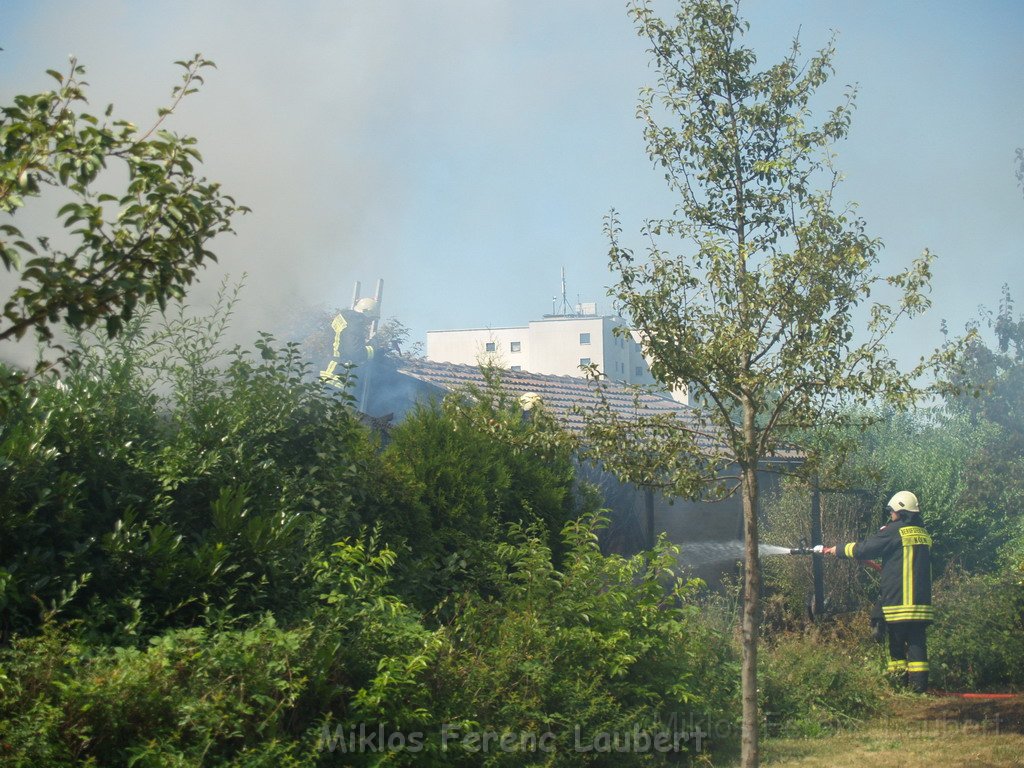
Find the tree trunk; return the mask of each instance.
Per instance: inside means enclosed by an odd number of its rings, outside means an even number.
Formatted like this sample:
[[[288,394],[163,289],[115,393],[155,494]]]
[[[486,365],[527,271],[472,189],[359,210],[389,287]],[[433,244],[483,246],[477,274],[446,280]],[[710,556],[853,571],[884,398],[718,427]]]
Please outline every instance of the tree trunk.
[[[742,466],[743,481],[742,490],[745,552],[744,569],[744,592],[742,622],[742,664],[741,669],[742,691],[741,763],[744,768],[756,768],[759,764],[759,732],[757,670],[760,588],[761,581],[758,542],[757,499],[758,491],[757,464]]]

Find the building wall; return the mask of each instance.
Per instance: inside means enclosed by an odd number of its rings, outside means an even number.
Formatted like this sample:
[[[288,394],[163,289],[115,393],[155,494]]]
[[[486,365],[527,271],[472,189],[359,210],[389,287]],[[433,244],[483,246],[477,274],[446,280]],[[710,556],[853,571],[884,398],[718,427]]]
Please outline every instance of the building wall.
[[[530,370],[526,366],[528,328],[522,327],[500,328],[430,331],[427,335],[427,359],[436,361],[475,366],[485,364],[507,367],[518,365],[524,370]],[[520,351],[515,353],[511,351],[514,343],[518,343]]]
[[[581,365],[596,364],[599,371],[613,380],[642,385],[656,385],[640,346],[634,336],[618,337],[613,330],[624,325],[623,319],[612,316],[576,316],[551,317],[533,321],[523,327],[428,331],[426,356],[428,360],[469,365],[488,364],[548,375],[582,376]]]
[[[605,358],[606,339],[604,329],[607,318],[595,317],[554,318],[531,321],[529,325],[530,357],[531,372],[581,377],[580,365],[589,363],[596,364],[602,373],[607,373],[607,362]]]

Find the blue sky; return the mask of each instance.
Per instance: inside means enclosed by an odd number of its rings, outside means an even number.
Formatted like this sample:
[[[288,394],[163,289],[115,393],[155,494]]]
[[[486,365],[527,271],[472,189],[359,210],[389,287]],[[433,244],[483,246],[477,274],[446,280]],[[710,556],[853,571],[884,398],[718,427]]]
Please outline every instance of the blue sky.
[[[386,280],[384,313],[402,318],[419,341],[428,329],[516,325],[550,311],[564,265],[571,299],[594,300],[605,310],[610,281],[601,220],[611,206],[620,212],[626,241],[638,245],[641,220],[669,212],[674,202],[646,156],[635,112],[637,90],[653,80],[643,43],[636,37],[621,0],[409,0],[294,2],[174,2],[0,0],[0,97],[47,87],[45,68],[61,68],[73,52],[86,67],[96,110],[113,100],[119,114],[142,124],[150,118],[178,78],[172,62],[200,51],[219,64],[201,93],[185,102],[170,127],[199,137],[208,175],[255,210],[216,249],[222,260],[195,291],[198,301],[210,296],[223,273],[250,275],[236,332],[278,327],[297,306],[347,304],[355,279],[368,291],[379,276]],[[765,64],[781,55],[798,29],[807,53],[838,32],[837,76],[821,98],[825,107],[851,82],[860,88],[851,136],[837,148],[845,198],[857,202],[870,232],[885,241],[881,270],[896,271],[927,247],[937,253],[932,312],[903,330],[891,346],[908,362],[938,342],[941,318],[957,329],[977,314],[978,304],[996,305],[1003,282],[1024,302],[1024,198],[1013,174],[1014,149],[1024,144],[1024,2],[746,0],[740,7],[752,25],[748,39]],[[51,226],[39,211],[18,215],[39,229]]]

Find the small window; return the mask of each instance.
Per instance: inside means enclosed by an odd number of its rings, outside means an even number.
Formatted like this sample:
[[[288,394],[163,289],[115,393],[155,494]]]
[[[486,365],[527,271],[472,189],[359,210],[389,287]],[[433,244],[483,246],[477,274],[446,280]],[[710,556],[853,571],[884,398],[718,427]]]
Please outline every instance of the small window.
[[[591,358],[587,357],[583,357],[585,358],[580,358],[579,363],[580,366],[589,366],[591,363]]]
[[[640,377],[643,373],[643,367],[641,366],[636,366],[635,369],[635,375]]]
[[[591,334],[588,332],[584,333],[579,333],[579,343],[582,345],[589,345],[591,342]]]
[[[512,341],[510,344],[510,352],[515,353],[521,352],[521,342],[517,341]]]
[[[485,352],[496,352],[496,342],[486,342],[485,345]]]
[[[518,365],[512,365],[510,369],[515,372],[522,371],[522,366]]]

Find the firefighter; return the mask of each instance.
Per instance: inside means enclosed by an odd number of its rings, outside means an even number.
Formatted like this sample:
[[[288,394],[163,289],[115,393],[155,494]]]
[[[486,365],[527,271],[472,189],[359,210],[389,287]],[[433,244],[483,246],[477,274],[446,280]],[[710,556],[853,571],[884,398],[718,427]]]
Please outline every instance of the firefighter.
[[[890,521],[874,535],[865,540],[840,547],[832,546],[823,549],[823,554],[831,554],[841,558],[863,560],[881,559],[881,606],[888,635],[890,657],[888,671],[902,680],[908,680],[913,691],[925,693],[928,682],[928,666],[926,646],[926,628],[933,619],[931,600],[931,574],[930,553],[932,539],[923,526],[917,497],[909,491],[900,491],[891,498],[886,507]]]

